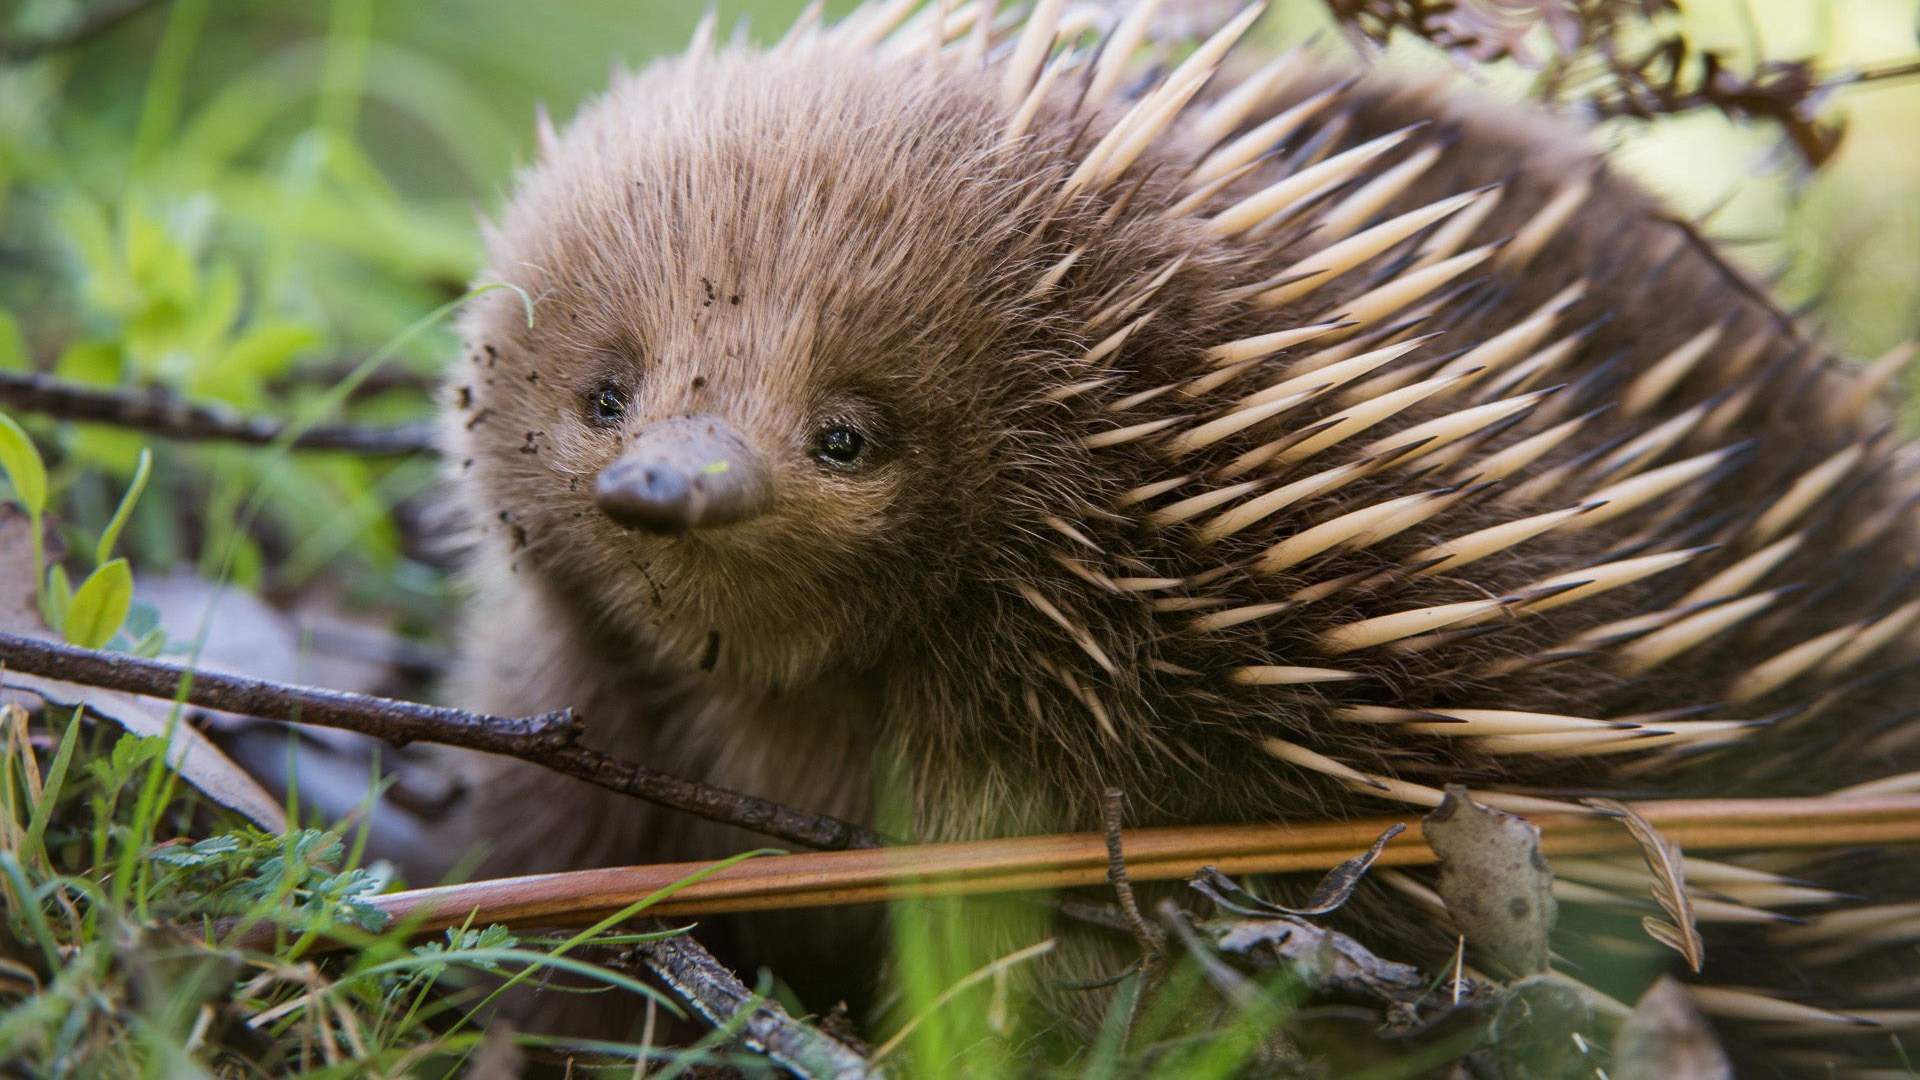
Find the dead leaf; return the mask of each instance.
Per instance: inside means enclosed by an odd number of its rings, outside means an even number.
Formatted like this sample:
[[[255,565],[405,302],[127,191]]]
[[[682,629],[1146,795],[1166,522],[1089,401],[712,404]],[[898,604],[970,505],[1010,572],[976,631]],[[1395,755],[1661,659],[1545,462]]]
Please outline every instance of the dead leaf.
[[[324,587],[306,589],[283,608],[237,586],[221,589],[186,568],[169,574],[145,573],[136,582],[136,598],[155,609],[158,623],[172,641],[200,641],[195,668],[274,682],[405,698],[413,688],[398,667],[406,647],[381,618],[352,612]],[[369,793],[384,783],[390,784],[374,811],[381,823],[374,851],[385,856],[434,844],[433,813],[457,793],[459,780],[425,747],[397,748],[362,734],[314,725],[292,725],[195,706],[190,715],[234,762],[275,795],[289,790],[297,775],[300,803],[335,822],[368,811]]]
[[[238,812],[270,831],[284,832],[288,824],[281,804],[201,733],[185,723],[173,723],[167,759],[181,777],[211,799]],[[160,703],[123,693],[0,669],[0,700],[19,701],[22,694],[61,710],[84,706],[90,713],[116,723],[131,734],[146,737],[168,737],[170,709]],[[55,637],[40,620],[35,603],[29,525],[25,514],[9,504],[0,504],[0,632],[55,641]]]
[[[1351,937],[1290,916],[1209,922],[1205,926],[1222,953],[1244,956],[1263,967],[1282,962],[1309,987],[1357,992],[1395,1003],[1425,992],[1428,981],[1417,968],[1380,958]]]
[[[1652,876],[1652,896],[1673,921],[1669,922],[1650,916],[1643,918],[1642,925],[1649,936],[1680,953],[1696,973],[1703,969],[1705,943],[1698,929],[1691,899],[1686,887],[1683,858],[1679,846],[1669,841],[1647,820],[1625,803],[1605,798],[1588,798],[1584,804],[1617,814],[1639,844]]]
[[[1477,961],[1494,965],[1518,976],[1545,971],[1549,957],[1548,939],[1558,911],[1551,893],[1552,873],[1541,851],[1539,829],[1518,816],[1473,802],[1463,787],[1449,786],[1443,804],[1422,820],[1423,835],[1440,860],[1438,890]]]
[[[1368,870],[1379,857],[1387,844],[1404,831],[1405,825],[1395,824],[1379,836],[1368,851],[1345,861],[1328,872],[1317,885],[1305,906],[1295,908],[1272,902],[1248,893],[1229,877],[1212,866],[1202,867],[1188,884],[1223,910],[1236,914],[1255,917],[1294,916],[1319,916],[1329,914],[1345,904]]]
[[[0,631],[25,634],[43,631],[35,595],[30,522],[24,511],[11,502],[0,502]],[[55,535],[49,535],[46,557],[51,560],[65,553],[55,545]]]
[[[390,656],[354,655],[340,643],[349,636],[370,640],[389,635],[381,625],[350,620],[319,595],[303,599],[297,611],[283,611],[257,595],[236,587],[219,588],[185,567],[166,574],[144,571],[136,581],[136,599],[154,608],[159,624],[175,642],[200,641],[195,667],[255,679],[370,694],[387,693],[395,676]]]
[[[1609,1074],[1616,1080],[1733,1080],[1732,1068],[1715,1035],[1682,985],[1670,977],[1662,977],[1643,995],[1615,1038],[1613,1065]]]

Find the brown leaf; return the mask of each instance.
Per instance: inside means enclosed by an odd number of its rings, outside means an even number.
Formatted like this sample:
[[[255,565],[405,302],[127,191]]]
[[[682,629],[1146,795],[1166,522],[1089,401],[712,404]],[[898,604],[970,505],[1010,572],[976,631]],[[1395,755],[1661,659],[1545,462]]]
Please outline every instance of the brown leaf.
[[[1616,1080],[1731,1080],[1734,1073],[1714,1034],[1683,987],[1671,977],[1662,977],[1643,995],[1615,1038],[1613,1066],[1609,1074]]]
[[[0,502],[0,631],[23,633],[44,632],[35,596],[30,525],[27,515],[14,503]],[[58,549],[50,546],[46,556],[51,559],[59,554]]]
[[[288,824],[281,804],[201,733],[183,722],[171,724],[168,760],[182,778],[213,800],[237,811],[269,831],[284,832]],[[123,693],[0,669],[0,700],[17,701],[24,694],[61,710],[84,706],[91,714],[108,719],[135,736],[168,737],[170,711],[146,699]],[[29,526],[26,515],[9,504],[0,504],[0,632],[51,640],[55,637],[41,621],[35,604]]]
[[[1212,921],[1205,926],[1221,953],[1244,956],[1260,967],[1277,962],[1288,965],[1308,986],[1362,993],[1387,1001],[1400,1001],[1425,992],[1428,982],[1416,968],[1381,958],[1350,937],[1292,916]]]
[[[350,611],[324,587],[306,588],[283,608],[237,586],[222,589],[184,567],[169,574],[142,573],[136,583],[136,600],[152,607],[171,641],[196,641],[195,670],[351,692],[404,697],[411,685],[395,663],[406,649],[384,621]],[[314,725],[291,725],[195,706],[192,719],[238,765],[276,796],[295,782],[289,771],[297,759],[300,801],[331,821],[359,812],[378,782],[391,783],[379,807],[384,821],[374,850],[383,855],[435,843],[434,823],[419,816],[445,808],[461,778],[424,747],[394,748],[366,735]],[[289,749],[297,739],[297,758]]]
[[[220,588],[184,567],[169,573],[143,572],[136,581],[136,600],[154,607],[159,624],[173,641],[194,641],[202,637],[195,660],[196,668],[264,680],[370,694],[386,693],[396,677],[390,655],[380,653],[381,644],[391,645],[392,634],[378,621],[352,618],[319,589],[308,590],[297,599],[292,610],[282,610],[255,594],[233,586]],[[375,655],[355,655],[350,646],[365,644]]]
[[[1423,835],[1441,862],[1438,890],[1477,961],[1489,962],[1518,976],[1545,971],[1549,957],[1548,939],[1558,911],[1551,893],[1552,873],[1540,849],[1540,830],[1522,818],[1472,801],[1463,787],[1449,786],[1443,804],[1422,820]]]
[[[1643,927],[1651,937],[1681,954],[1696,973],[1704,965],[1704,940],[1699,932],[1689,893],[1686,887],[1683,857],[1679,846],[1669,841],[1646,819],[1626,804],[1612,799],[1588,798],[1584,803],[1617,814],[1639,844],[1653,879],[1651,895],[1672,920],[1668,922],[1649,916],[1643,919]]]

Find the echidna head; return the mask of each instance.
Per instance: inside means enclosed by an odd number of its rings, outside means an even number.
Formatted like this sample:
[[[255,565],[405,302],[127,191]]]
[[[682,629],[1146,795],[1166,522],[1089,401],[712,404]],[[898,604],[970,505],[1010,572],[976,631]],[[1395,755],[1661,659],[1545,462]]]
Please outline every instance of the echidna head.
[[[877,656],[907,619],[926,621],[965,584],[989,575],[1020,512],[1041,512],[1034,481],[1072,491],[1076,457],[1021,417],[1053,379],[1049,361],[1084,344],[1064,335],[1079,325],[1026,302],[1039,241],[1017,229],[1023,196],[1059,181],[1059,167],[996,147],[1005,116],[967,80],[916,74],[911,65],[867,72],[843,57],[757,55],[680,60],[620,82],[545,147],[492,241],[491,279],[513,283],[534,299],[531,327],[518,298],[502,290],[479,298],[464,328],[474,345],[465,409],[453,417],[474,505],[514,551],[517,572],[542,574],[675,666],[705,666],[774,686]]]

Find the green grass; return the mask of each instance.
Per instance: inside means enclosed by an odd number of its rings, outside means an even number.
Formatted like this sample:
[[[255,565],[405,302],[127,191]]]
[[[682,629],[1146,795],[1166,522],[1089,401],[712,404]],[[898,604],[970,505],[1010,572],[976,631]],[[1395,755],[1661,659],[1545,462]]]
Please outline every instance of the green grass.
[[[271,835],[205,803],[162,762],[159,740],[115,735],[75,720],[59,731],[31,726],[24,710],[1,711],[0,795],[0,1059],[14,1076],[47,1077],[268,1076],[302,1080],[379,1075],[430,1077],[455,1075],[485,1037],[485,1010],[511,986],[554,973],[631,997],[637,1014],[649,1001],[672,1014],[679,1007],[633,976],[583,957],[637,940],[612,928],[645,905],[563,939],[522,941],[501,927],[464,928],[420,942],[365,901],[388,883],[378,869],[361,864],[364,833],[339,826]],[[732,1059],[717,1040],[681,1050],[602,1042],[581,1050],[528,1036],[528,1053],[552,1055],[565,1050],[628,1076],[641,1056],[679,1067]],[[260,924],[274,928],[272,949],[249,950],[231,943]],[[322,939],[346,944],[323,953],[314,948]]]

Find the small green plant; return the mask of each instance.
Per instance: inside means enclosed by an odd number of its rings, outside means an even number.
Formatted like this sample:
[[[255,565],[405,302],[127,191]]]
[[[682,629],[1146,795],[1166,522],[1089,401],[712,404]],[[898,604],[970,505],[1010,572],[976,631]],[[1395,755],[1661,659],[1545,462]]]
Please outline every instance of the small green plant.
[[[145,487],[151,468],[151,452],[141,449],[133,478],[95,548],[95,567],[76,589],[71,587],[64,568],[55,564],[49,571],[40,594],[42,613],[49,626],[64,636],[70,643],[90,648],[102,648],[111,643],[127,621],[133,605],[133,576],[127,559],[112,557],[113,546]],[[129,647],[142,656],[157,654],[165,636],[157,627],[148,626]]]
[[[98,649],[113,643],[133,611],[133,576],[127,559],[113,556],[114,547],[147,483],[152,463],[150,450],[140,449],[133,477],[93,550],[95,567],[75,588],[62,564],[47,565],[44,535],[50,476],[43,460],[27,433],[10,417],[0,412],[0,468],[26,512],[32,534],[32,571],[39,611],[47,625],[71,644]],[[164,635],[146,614],[134,639],[123,644],[138,655],[156,655],[164,644]]]

